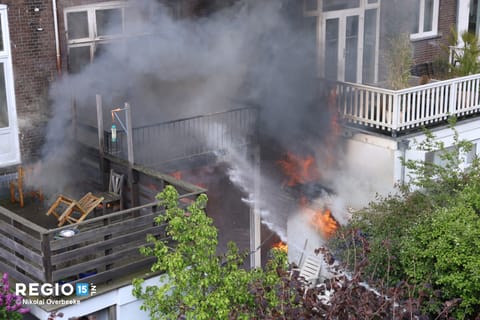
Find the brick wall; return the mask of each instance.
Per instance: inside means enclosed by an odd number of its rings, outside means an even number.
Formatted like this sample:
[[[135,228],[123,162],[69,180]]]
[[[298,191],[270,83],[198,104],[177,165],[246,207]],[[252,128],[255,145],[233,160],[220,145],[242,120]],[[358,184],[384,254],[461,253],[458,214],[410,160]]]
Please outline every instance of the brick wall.
[[[48,90],[51,82],[56,78],[56,61],[52,7],[51,0],[1,0],[0,3],[8,5],[8,13],[14,77],[18,121],[20,130],[20,142],[22,162],[31,162],[40,156],[41,148],[45,134],[45,127],[49,117]]]
[[[442,46],[448,46],[448,38],[450,34],[450,30],[456,23],[457,0],[440,0],[439,7],[438,36],[434,38],[415,41],[413,42],[414,48],[414,59],[416,64],[419,64],[433,61],[443,54]]]
[[[385,79],[387,71],[384,62],[382,52],[387,52],[388,40],[394,38],[395,34],[404,33],[409,33],[411,29],[412,20],[415,15],[413,11],[415,7],[412,3],[418,0],[390,0],[388,1],[382,1],[381,16],[380,60],[379,76],[380,80]],[[438,32],[437,36],[425,39],[412,41],[414,64],[421,64],[434,61],[444,54],[442,47],[448,44],[448,38],[450,34],[450,27],[456,24],[457,0],[439,0],[439,11]]]

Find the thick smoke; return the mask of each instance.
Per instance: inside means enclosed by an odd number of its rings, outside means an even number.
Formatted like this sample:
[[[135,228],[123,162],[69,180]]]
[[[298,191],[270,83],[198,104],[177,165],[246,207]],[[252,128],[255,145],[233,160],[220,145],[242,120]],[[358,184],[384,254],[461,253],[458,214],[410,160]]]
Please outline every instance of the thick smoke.
[[[244,101],[260,107],[260,129],[262,143],[273,147],[265,152],[277,155],[275,150],[291,150],[301,153],[314,153],[321,156],[329,153],[318,148],[331,131],[329,112],[318,97],[323,93],[316,77],[316,25],[305,21],[298,0],[242,0],[207,17],[191,19],[174,19],[167,9],[153,0],[132,1],[135,12],[130,10],[129,15],[139,17],[128,22],[134,33],[128,39],[105,45],[97,53],[93,62],[77,74],[62,77],[51,89],[52,114],[41,164],[41,175],[34,180],[47,194],[62,193],[69,186],[78,184],[79,177],[72,168],[78,161],[71,124],[73,100],[77,108],[76,122],[96,126],[95,94],[102,94],[104,121],[108,129],[111,110],[129,102],[132,108],[133,126],[137,127],[192,116],[227,110],[233,107],[232,101]],[[290,208],[277,198],[278,182],[261,176],[261,198],[254,194],[251,162],[232,148],[228,156],[221,159],[230,163],[230,178],[250,197],[244,201],[254,202],[262,214],[265,222],[283,238]],[[159,139],[156,147],[149,146],[149,152],[162,154],[175,147],[176,139]],[[95,145],[97,137],[93,135],[80,137]],[[336,147],[329,143],[328,148]]]

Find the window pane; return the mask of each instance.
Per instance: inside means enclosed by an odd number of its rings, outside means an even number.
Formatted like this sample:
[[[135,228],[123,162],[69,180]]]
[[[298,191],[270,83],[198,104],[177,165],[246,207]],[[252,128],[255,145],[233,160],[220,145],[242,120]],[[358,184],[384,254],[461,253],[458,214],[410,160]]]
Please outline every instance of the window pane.
[[[325,78],[331,80],[337,80],[338,62],[338,56],[339,34],[339,18],[329,19],[326,22],[326,37],[325,60],[324,64],[325,68]]]
[[[305,10],[308,11],[316,11],[318,8],[318,0],[305,0]]]
[[[71,39],[77,39],[89,37],[88,22],[88,16],[86,11],[81,12],[72,12],[67,14],[67,18],[68,38]]]
[[[351,8],[355,8],[359,7],[359,4],[360,0],[324,0],[323,3],[323,11],[329,11],[346,9]]]
[[[81,71],[84,67],[90,63],[90,46],[85,46],[81,47],[74,47],[70,48],[69,52],[68,63],[68,68],[70,73],[77,73]]]
[[[364,83],[373,83],[375,79],[375,67],[376,31],[377,9],[365,10],[364,31],[364,43],[363,66],[363,75],[362,79]]]
[[[469,24],[468,31],[471,33],[476,33],[477,27],[477,12],[478,0],[472,0],[470,1],[469,20]]]
[[[122,32],[122,9],[116,8],[117,9],[96,10],[97,36],[101,36],[121,34]]]
[[[359,16],[348,16],[346,22],[345,55],[345,81],[350,82],[357,82],[357,69],[358,47]]]
[[[419,22],[420,16],[419,18],[420,10],[420,1],[422,0],[418,0],[414,1],[414,6],[412,12],[413,17],[411,18],[413,19],[412,22],[413,22],[412,27],[411,33],[415,34],[420,32],[419,27]]]
[[[3,51],[4,49],[3,37],[2,22],[1,15],[0,18],[0,51]]]
[[[424,26],[423,31],[425,32],[432,31],[432,29],[433,23],[432,25],[433,19],[433,8],[434,0],[425,0],[424,17]]]
[[[8,127],[9,123],[8,118],[8,108],[6,94],[6,85],[5,81],[4,66],[2,62],[0,65],[0,128]]]
[[[472,164],[472,163],[476,157],[477,151],[477,144],[475,143],[473,143],[472,148],[472,150],[467,154],[466,159],[467,164]]]

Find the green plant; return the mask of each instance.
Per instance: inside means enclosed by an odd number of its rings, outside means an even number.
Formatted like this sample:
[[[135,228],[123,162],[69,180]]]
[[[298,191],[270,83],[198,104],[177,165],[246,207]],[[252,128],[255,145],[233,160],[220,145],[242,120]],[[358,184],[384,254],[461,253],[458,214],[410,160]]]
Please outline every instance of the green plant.
[[[464,45],[457,50],[453,50],[453,60],[457,62],[453,67],[454,73],[457,76],[464,76],[479,73],[480,71],[480,50],[477,36],[473,33],[466,31],[460,36]]]
[[[409,86],[409,81],[411,69],[413,65],[413,50],[410,41],[409,35],[402,33],[390,39],[385,55],[385,59],[387,70],[387,80],[389,87],[395,90],[403,89]]]
[[[400,253],[400,259],[408,276],[416,283],[423,283],[427,280],[433,284],[433,289],[440,289],[446,299],[460,297],[461,301],[459,308],[455,312],[458,319],[480,312],[480,276],[478,272],[480,268],[480,217],[468,202],[464,201],[465,197],[461,196],[457,204],[451,207],[438,209],[429,219],[421,221],[412,226],[402,241],[402,249]],[[475,197],[477,202],[480,198],[480,194],[477,189],[472,194],[469,190],[467,197]]]
[[[149,312],[151,319],[175,319],[182,317],[189,319],[247,319],[256,314],[274,318],[283,314],[286,305],[291,306],[291,289],[283,285],[281,278],[287,268],[285,253],[275,251],[265,270],[260,269],[246,270],[241,267],[244,262],[245,254],[241,254],[234,243],[229,243],[227,253],[222,256],[217,255],[217,229],[213,226],[212,219],[205,215],[203,209],[206,205],[207,197],[203,193],[186,210],[179,207],[177,190],[168,185],[157,197],[165,209],[165,213],[156,217],[155,223],[166,224],[166,232],[173,242],[157,239],[149,234],[148,239],[152,246],[143,247],[141,251],[144,255],[156,257],[156,261],[150,270],[165,272],[162,278],[163,285],[142,287],[143,279],[135,279],[133,295],[144,300],[142,309]]]
[[[449,78],[479,73],[480,71],[480,49],[477,36],[473,33],[465,31],[460,36],[453,25],[447,38],[448,45],[441,45],[443,53],[435,61],[436,78]],[[461,38],[463,45],[460,47],[459,39]]]
[[[367,208],[353,214],[352,220],[345,228],[345,232],[355,230],[363,236],[369,244],[367,253],[369,264],[364,267],[365,271],[371,279],[380,279],[387,285],[393,285],[397,282],[411,279],[416,285],[417,289],[411,293],[417,296],[426,295],[422,307],[435,315],[448,302],[461,298],[461,305],[454,310],[458,316],[480,311],[479,295],[480,283],[475,268],[480,267],[479,225],[480,199],[480,163],[475,157],[467,171],[461,167],[462,157],[472,150],[472,144],[459,138],[459,134],[454,127],[456,120],[452,119],[450,125],[453,132],[453,147],[448,148],[426,129],[424,141],[415,144],[416,149],[437,154],[440,162],[421,160],[403,160],[404,165],[410,170],[410,182],[400,187],[397,194],[379,198]],[[355,239],[338,237],[331,241],[336,255],[346,262],[351,271],[359,260],[362,253]],[[419,288],[424,286],[430,290]]]
[[[11,292],[7,273],[4,273],[0,282],[0,319],[19,320],[23,319],[23,315],[29,312],[29,308],[22,308],[22,297],[15,294]]]

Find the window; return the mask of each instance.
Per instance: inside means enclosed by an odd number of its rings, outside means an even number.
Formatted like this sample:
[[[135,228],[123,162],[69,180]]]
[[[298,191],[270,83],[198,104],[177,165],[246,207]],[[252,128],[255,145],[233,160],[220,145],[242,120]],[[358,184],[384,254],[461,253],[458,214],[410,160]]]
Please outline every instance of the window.
[[[0,128],[5,128],[9,126],[8,111],[8,104],[6,94],[6,86],[4,64],[0,62]]]
[[[347,9],[352,8],[358,8],[360,5],[360,0],[323,0],[323,8],[322,8],[324,12],[331,11]]]
[[[416,0],[416,5],[413,12],[413,24],[411,36],[411,39],[418,39],[435,36],[437,35],[438,21],[439,4],[439,0]]]
[[[304,3],[304,9],[306,12],[313,11],[317,11],[318,9],[318,0],[305,0]]]
[[[477,157],[477,144],[475,143],[472,144],[472,148],[465,156],[465,162],[467,166],[471,165],[473,162]]]
[[[104,52],[111,44],[116,43],[125,38],[125,29],[126,2],[122,1],[100,3],[88,6],[72,7],[65,10],[66,31],[68,43],[68,69],[70,73],[78,73],[87,65],[99,56],[100,51]]]
[[[7,9],[6,5],[0,4],[0,167],[4,167],[16,164],[20,162],[20,154],[15,98],[12,65],[12,59],[10,50],[10,46]]]

